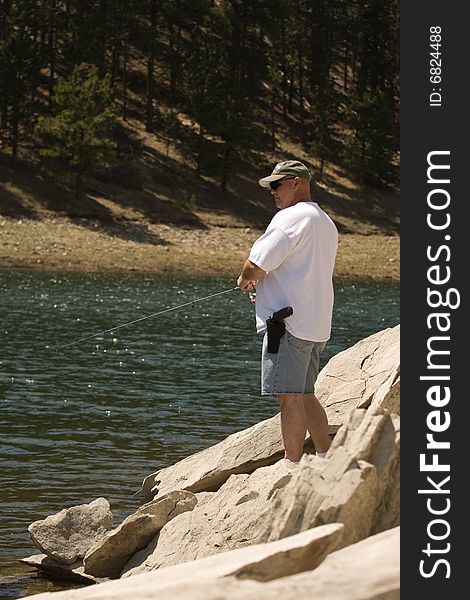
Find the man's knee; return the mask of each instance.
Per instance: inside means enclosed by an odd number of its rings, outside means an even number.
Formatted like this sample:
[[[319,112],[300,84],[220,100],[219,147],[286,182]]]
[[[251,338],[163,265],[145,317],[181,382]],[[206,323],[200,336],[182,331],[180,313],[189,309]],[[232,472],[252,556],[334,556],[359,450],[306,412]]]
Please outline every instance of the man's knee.
[[[302,402],[303,398],[303,394],[278,394],[276,396],[280,404],[281,409],[285,407],[286,408],[293,407],[297,405]]]
[[[307,404],[312,404],[317,405],[315,404],[320,404],[318,399],[314,393],[310,393],[308,394],[304,394],[303,399],[304,403]]]

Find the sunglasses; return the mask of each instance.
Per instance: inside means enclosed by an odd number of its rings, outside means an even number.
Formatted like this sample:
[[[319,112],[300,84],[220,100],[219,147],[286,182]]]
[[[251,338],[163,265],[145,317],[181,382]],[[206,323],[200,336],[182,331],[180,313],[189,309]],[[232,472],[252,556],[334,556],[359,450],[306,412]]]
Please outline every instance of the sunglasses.
[[[295,179],[295,177],[287,177],[280,180],[274,181],[269,183],[270,189],[274,191],[278,189],[282,183],[284,181],[288,179]]]

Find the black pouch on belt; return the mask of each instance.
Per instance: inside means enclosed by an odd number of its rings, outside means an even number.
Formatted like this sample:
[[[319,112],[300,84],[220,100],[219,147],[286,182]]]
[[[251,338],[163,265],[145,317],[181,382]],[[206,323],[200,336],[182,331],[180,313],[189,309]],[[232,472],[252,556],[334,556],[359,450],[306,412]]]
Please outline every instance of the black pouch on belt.
[[[285,326],[284,319],[292,315],[294,310],[289,306],[281,309],[273,313],[273,315],[267,319],[267,352],[273,354],[278,353],[281,338],[282,338],[285,333]]]

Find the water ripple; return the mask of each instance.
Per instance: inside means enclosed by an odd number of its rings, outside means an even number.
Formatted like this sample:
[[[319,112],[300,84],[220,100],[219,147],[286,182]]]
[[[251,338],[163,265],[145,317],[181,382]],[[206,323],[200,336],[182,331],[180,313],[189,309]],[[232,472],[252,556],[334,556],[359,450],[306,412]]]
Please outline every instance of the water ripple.
[[[31,522],[70,506],[89,502],[100,496],[108,498],[117,521],[137,508],[138,500],[134,495],[146,475],[224,439],[228,435],[279,412],[275,399],[259,397],[259,356],[262,339],[254,332],[254,307],[240,291],[170,313],[111,334],[98,336],[61,350],[56,347],[76,339],[233,286],[233,282],[220,279],[208,281],[154,277],[77,274],[0,273],[1,310],[0,416],[0,505],[4,514],[0,521],[0,556],[4,565],[27,554],[37,553],[26,530]],[[375,331],[399,323],[399,290],[397,285],[371,284],[337,288],[333,336],[322,358],[324,364],[329,357]],[[25,584],[21,576],[9,590],[29,594],[31,575]],[[11,575],[12,571],[4,568],[0,574]]]

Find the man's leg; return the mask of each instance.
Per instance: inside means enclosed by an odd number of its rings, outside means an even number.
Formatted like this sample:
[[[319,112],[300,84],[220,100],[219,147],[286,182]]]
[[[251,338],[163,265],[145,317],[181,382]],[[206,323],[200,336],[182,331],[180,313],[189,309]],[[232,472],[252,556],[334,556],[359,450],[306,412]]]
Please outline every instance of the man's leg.
[[[277,397],[280,403],[281,411],[281,429],[285,451],[285,458],[295,462],[299,461],[303,453],[303,449],[307,428],[307,424],[304,409],[303,394],[279,394]]]
[[[323,453],[327,451],[331,443],[326,412],[314,394],[305,394],[302,396],[303,400],[304,412],[307,427],[317,452]]]

